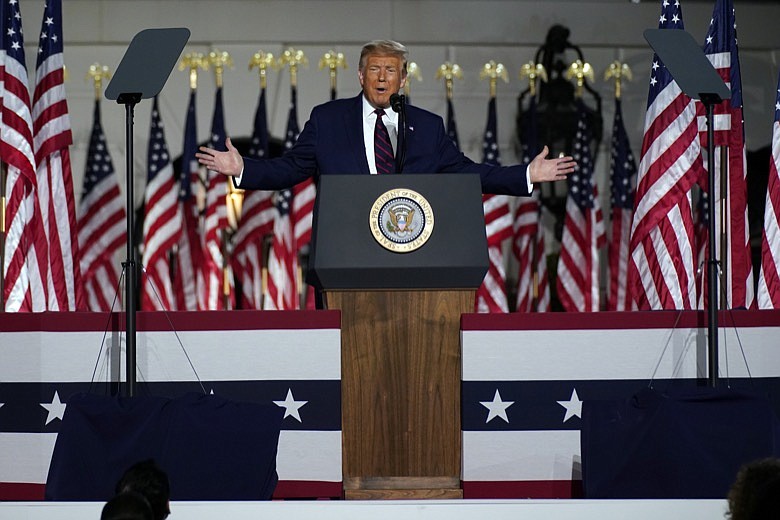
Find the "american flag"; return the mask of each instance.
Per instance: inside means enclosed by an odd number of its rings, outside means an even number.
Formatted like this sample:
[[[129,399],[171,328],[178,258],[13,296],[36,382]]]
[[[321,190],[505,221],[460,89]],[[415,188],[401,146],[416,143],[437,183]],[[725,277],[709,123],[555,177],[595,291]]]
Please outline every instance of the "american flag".
[[[62,32],[62,0],[48,0],[45,5],[39,42],[32,110],[35,156],[36,156],[39,198],[49,244],[48,310],[61,311],[83,309],[84,305],[80,270],[75,201],[69,151],[69,147],[73,142],[64,85],[63,41]]]
[[[263,300],[263,309],[268,310],[294,310],[298,308],[297,271],[298,267],[297,256],[295,249],[295,241],[290,220],[292,190],[286,189],[274,193],[274,203],[276,214],[274,219],[272,247],[269,253],[268,264],[268,277],[266,289]]]
[[[762,237],[761,256],[761,267],[758,282],[758,307],[762,309],[773,309],[780,308],[780,75],[778,79],[772,138],[772,155],[770,161],[768,183],[764,216],[764,225]]]
[[[2,46],[0,60],[0,78],[2,82],[2,124],[0,128],[0,159],[7,164],[7,175],[4,195],[6,199],[4,249],[4,291],[3,298],[6,311],[45,311],[47,307],[48,246],[40,208],[33,141],[33,130],[20,8],[17,0],[3,0],[0,14]]]
[[[199,172],[199,165],[195,155],[198,148],[196,129],[196,90],[191,88],[185,125],[180,177],[179,202],[182,219],[182,228],[176,250],[174,281],[177,309],[191,311],[205,309],[205,284],[203,268],[203,249],[201,244],[200,213],[193,185],[197,186],[200,181]]]
[[[704,47],[704,52],[731,90],[731,98],[714,107],[714,145],[727,147],[728,164],[720,164],[720,154],[716,153],[715,172],[719,182],[723,166],[727,171],[727,199],[725,220],[728,224],[726,231],[727,249],[721,263],[724,267],[725,279],[723,284],[727,297],[728,308],[751,308],[754,304],[754,292],[747,207],[746,158],[741,77],[737,40],[735,11],[732,0],[717,0]],[[699,127],[702,131],[702,147],[706,146],[706,119],[702,114],[705,108],[699,104]],[[707,288],[705,267],[703,289]],[[720,193],[718,181],[714,193]],[[722,233],[716,230],[719,240]]]
[[[292,219],[297,247],[298,251],[308,245],[311,239],[313,210],[316,194],[316,190],[312,177],[295,186],[293,190]],[[285,150],[291,148],[299,133],[297,118],[297,89],[294,85],[291,89],[291,105],[285,145]],[[291,134],[295,134],[291,141]]]
[[[599,250],[606,241],[603,217],[598,198],[598,193],[593,176],[594,168],[591,149],[591,131],[587,123],[587,114],[583,101],[579,98],[577,102],[579,115],[573,155],[577,165],[575,172],[569,176],[564,225],[557,271],[557,295],[566,311],[590,312],[599,311],[600,302],[599,265]]]
[[[227,207],[226,198],[228,192],[226,177],[220,173],[208,170],[207,180],[206,209],[204,231],[204,238],[205,242],[203,272],[206,287],[205,292],[206,297],[205,308],[209,310],[221,309],[224,305],[223,292],[223,264],[224,254],[222,241],[223,235],[228,229]],[[210,147],[222,151],[226,150],[225,144],[226,136],[224,121],[223,94],[222,88],[218,87],[216,91],[211,131]]]
[[[157,96],[153,101],[147,159],[148,170],[145,194],[145,213],[143,227],[143,264],[146,275],[142,283],[141,306],[142,310],[175,310],[176,298],[171,277],[171,251],[178,242],[182,227],[182,221],[179,200],[179,191],[165,138],[163,123],[160,117]]]
[[[298,266],[297,253],[298,249],[291,214],[293,207],[293,190],[286,189],[274,193],[274,202],[275,212],[273,228],[273,238],[268,260],[268,276],[267,285],[263,299],[263,309],[270,310],[293,310],[299,308],[297,278]],[[289,150],[298,138],[299,130],[297,119],[297,106],[295,92],[295,87],[292,87],[292,104],[289,112],[284,149]]]
[[[485,313],[502,312],[508,312],[508,302],[505,287],[506,278],[502,246],[504,240],[512,236],[512,216],[510,210],[508,197],[504,195],[489,195],[483,195],[483,208],[485,219],[489,261],[488,271],[483,282],[476,292],[475,312]],[[488,117],[483,142],[483,162],[489,164],[500,165],[500,156],[497,141],[497,129],[496,100],[495,96],[491,96],[488,107]]]
[[[611,184],[611,235],[608,247],[609,284],[607,311],[625,311],[635,309],[632,295],[628,287],[629,241],[633,214],[635,187],[637,169],[635,159],[632,152],[623,120],[621,99],[616,98],[612,138],[610,174]]]
[[[515,308],[516,312],[545,312],[550,310],[550,292],[545,250],[545,235],[541,220],[542,207],[539,198],[538,188],[528,197],[520,198],[514,214],[512,253],[518,265],[517,286],[517,295]],[[540,151],[537,136],[536,109],[536,99],[532,96],[526,115],[529,121],[526,133],[521,144],[521,162],[527,165]]]
[[[456,148],[460,149],[457,128],[452,101],[449,97],[447,100],[447,113],[446,128],[447,134],[454,143]]]
[[[535,261],[537,282],[536,295],[536,312],[549,312],[551,309],[551,303],[550,284],[547,263],[547,256],[545,252],[546,245],[545,240],[545,230],[541,223],[542,217],[545,213],[544,207],[540,205],[540,209],[537,227],[535,254],[536,259]]]
[[[262,309],[262,273],[264,236],[272,232],[274,219],[273,191],[249,190],[244,195],[240,224],[234,237],[233,268],[237,283],[241,284],[242,292],[241,307],[245,309]],[[255,116],[249,156],[255,158],[267,158],[269,151],[269,136],[267,127],[266,88],[261,88],[260,96]]]
[[[101,120],[100,102],[98,98],[95,102],[93,121],[78,216],[79,229],[78,234],[80,249],[82,280],[86,294],[87,306],[91,311],[111,311],[115,300],[121,308],[122,298],[118,297],[119,269],[120,264],[116,259],[126,246],[126,215],[125,206],[103,132]]]
[[[698,133],[695,102],[683,93],[656,54],[653,59],[636,193],[636,201],[630,241],[631,262],[629,266],[629,286],[639,309],[691,309],[696,307],[694,240],[694,229],[690,197],[691,187],[705,175]],[[663,1],[659,27],[672,30],[684,28],[680,3]]]

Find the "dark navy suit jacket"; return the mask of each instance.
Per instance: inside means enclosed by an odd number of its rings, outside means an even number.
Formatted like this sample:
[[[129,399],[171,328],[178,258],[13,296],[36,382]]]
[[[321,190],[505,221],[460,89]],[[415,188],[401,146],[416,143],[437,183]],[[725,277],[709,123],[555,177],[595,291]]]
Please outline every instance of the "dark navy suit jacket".
[[[289,188],[313,176],[333,174],[369,174],[363,135],[362,91],[357,97],[332,101],[315,107],[293,147],[280,158],[256,160],[244,157],[244,171],[239,188],[273,190]],[[410,105],[406,106],[406,155],[402,173],[476,173],[480,175],[483,193],[518,195],[529,195],[525,165],[519,165],[504,167],[475,163],[460,152],[446,133],[442,118],[428,111]]]

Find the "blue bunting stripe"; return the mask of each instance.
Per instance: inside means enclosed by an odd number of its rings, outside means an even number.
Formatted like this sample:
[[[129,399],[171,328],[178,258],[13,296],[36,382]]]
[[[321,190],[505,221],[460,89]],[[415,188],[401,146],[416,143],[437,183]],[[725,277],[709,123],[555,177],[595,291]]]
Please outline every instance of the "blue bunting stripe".
[[[528,431],[581,430],[581,404],[587,400],[628,400],[640,390],[647,387],[648,381],[625,380],[494,381],[468,381],[462,383],[462,431]],[[742,378],[730,380],[730,387],[734,390],[748,391],[770,396],[775,409],[780,416],[780,377],[751,379]],[[694,390],[701,387],[703,381],[694,379],[660,379],[653,382],[653,388],[660,392]],[[497,391],[500,399],[494,401]]]
[[[274,381],[202,381],[206,391],[234,401],[267,404],[285,401],[289,389],[295,402],[304,403],[296,410],[300,421],[292,414],[286,416],[282,423],[282,430],[340,431],[340,381],[278,380]],[[94,383],[90,389],[90,383],[12,383],[0,384],[0,403],[4,403],[0,410],[0,432],[55,433],[59,431],[60,420],[56,420],[44,405],[52,407],[55,391],[62,405],[67,405],[68,398],[76,393],[89,392],[98,395],[110,395],[118,390],[114,384],[104,382]],[[170,383],[138,383],[137,394],[174,398],[190,392],[202,392],[198,381]]]

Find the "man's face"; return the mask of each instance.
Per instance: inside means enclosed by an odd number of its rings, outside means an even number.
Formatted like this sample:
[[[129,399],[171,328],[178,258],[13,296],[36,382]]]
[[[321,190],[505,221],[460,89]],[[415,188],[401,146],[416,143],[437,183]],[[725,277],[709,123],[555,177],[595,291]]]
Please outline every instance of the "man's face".
[[[369,55],[366,59],[364,68],[358,72],[360,83],[366,97],[370,104],[376,108],[388,108],[390,104],[390,96],[400,91],[404,84],[406,79],[402,74],[402,62],[400,57],[373,55]]]

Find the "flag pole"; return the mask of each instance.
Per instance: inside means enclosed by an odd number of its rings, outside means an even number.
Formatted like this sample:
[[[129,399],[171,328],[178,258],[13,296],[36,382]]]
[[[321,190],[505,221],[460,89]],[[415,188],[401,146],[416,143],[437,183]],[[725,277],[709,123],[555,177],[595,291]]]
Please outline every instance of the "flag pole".
[[[416,79],[419,83],[423,81],[419,66],[416,62],[409,62],[407,65],[407,76],[406,81],[404,87],[404,94],[408,100],[409,98],[410,100],[411,81],[412,78]]]
[[[220,245],[222,260],[222,289],[223,309],[230,309],[230,303],[229,240],[229,233],[230,229],[224,229],[221,235]],[[226,184],[227,188],[226,197],[226,207],[229,227],[236,225],[240,217],[242,192],[238,193],[234,187],[232,181],[228,180]],[[217,89],[222,88],[224,69],[226,66],[233,67],[233,61],[228,52],[215,50],[209,53],[208,58],[210,65],[214,67],[216,83]]]
[[[595,81],[594,76],[594,71],[591,65],[588,63],[578,59],[569,66],[566,73],[567,79],[575,79],[576,83],[575,98],[583,98],[585,78],[590,79],[592,83]]]
[[[347,64],[343,53],[338,53],[332,50],[330,50],[324,54],[320,60],[319,65],[320,71],[327,66],[330,80],[330,99],[335,101],[337,94],[337,69],[339,68],[348,69]]]
[[[497,84],[498,77],[504,80],[504,82],[508,82],[508,78],[506,68],[500,63],[496,63],[495,61],[491,60],[483,66],[483,69],[480,73],[480,79],[489,79],[489,98],[496,98]]]
[[[183,55],[178,66],[179,71],[189,71],[190,93],[197,92],[198,68],[208,72],[209,64],[203,53],[197,52],[191,52]],[[170,251],[169,266],[171,280],[175,280],[182,274],[176,269],[179,265],[179,256],[181,253],[179,247],[180,243],[176,243]],[[187,158],[182,155],[181,170],[178,181],[181,185],[181,177],[185,175],[190,175],[190,167],[186,162]]]
[[[446,132],[455,144],[456,148],[460,148],[459,140],[457,134],[457,130],[454,118],[453,97],[454,78],[462,79],[463,76],[461,67],[458,64],[447,61],[439,66],[435,75],[436,80],[444,79],[446,99],[447,101],[447,111]]]
[[[297,79],[298,67],[302,65],[308,65],[308,60],[302,50],[291,48],[287,48],[279,58],[278,62],[281,67],[288,66],[290,73],[290,87],[297,92]],[[302,307],[300,303],[303,295],[303,273],[300,265],[300,261],[297,262],[296,284],[298,295],[298,307]],[[294,248],[295,253],[297,256],[297,243]],[[295,233],[293,229],[293,239]]]
[[[534,100],[537,94],[537,80],[547,81],[547,77],[546,70],[542,64],[531,61],[521,67],[519,74],[519,78],[521,81],[527,77],[529,81],[529,96],[531,100]],[[531,302],[531,309],[538,310],[539,290],[539,280],[538,263],[541,253],[538,249],[537,233],[536,232],[530,241],[531,260],[530,265],[532,285]],[[540,203],[537,218],[537,226],[541,226],[541,205]],[[530,150],[529,152],[532,156],[536,154],[538,150]]]
[[[279,65],[271,52],[266,53],[260,48],[253,56],[250,61],[249,66],[250,71],[255,67],[258,71],[259,85],[262,94],[267,88],[267,74],[268,68],[277,69]],[[261,240],[260,257],[262,261],[261,265],[260,288],[260,299],[256,304],[258,308],[262,308],[262,299],[266,293],[267,288],[268,266],[268,259],[270,246],[269,241],[264,238]]]
[[[618,227],[617,219],[623,219],[626,203],[621,203],[616,191],[622,180],[626,169],[618,165],[617,149],[622,151],[623,147],[616,139],[614,133],[625,130],[622,120],[622,81],[633,81],[633,75],[629,65],[618,60],[614,60],[604,72],[604,81],[613,80],[615,92],[615,124],[617,120],[618,114],[621,119],[621,129],[613,128],[613,140],[609,171],[612,195],[611,227],[611,234],[607,251],[607,268],[608,266],[606,310],[631,310],[631,306],[626,303],[624,299],[619,303],[620,288],[628,281],[620,275],[623,263],[621,250],[622,252],[626,246],[623,241],[626,231],[621,223]],[[621,208],[618,215],[616,205]],[[631,186],[629,181],[628,192],[630,193]],[[630,181],[630,172],[626,180]],[[620,179],[615,175],[620,172]],[[612,248],[617,245],[617,250]],[[628,286],[626,290],[628,294]]]
[[[445,85],[446,99],[452,102],[453,94],[453,88],[454,78],[462,79],[462,69],[458,64],[454,64],[450,62],[446,62],[441,65],[437,71],[435,79],[445,79]]]

